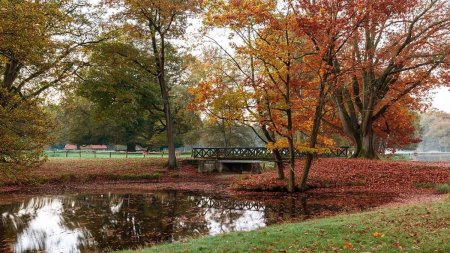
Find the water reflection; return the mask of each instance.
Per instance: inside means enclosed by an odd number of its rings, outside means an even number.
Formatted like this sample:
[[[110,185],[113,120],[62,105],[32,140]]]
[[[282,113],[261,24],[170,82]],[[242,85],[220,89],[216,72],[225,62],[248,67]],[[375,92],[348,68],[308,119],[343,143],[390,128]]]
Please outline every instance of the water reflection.
[[[88,239],[91,237],[89,231],[84,228],[79,228],[70,222],[66,221],[63,215],[64,211],[63,199],[58,197],[52,198],[45,197],[43,198],[36,197],[29,200],[27,203],[23,202],[17,209],[15,208],[11,211],[2,212],[2,221],[3,225],[11,228],[17,233],[13,249],[14,252],[19,252],[36,251],[45,249],[48,252],[79,252],[80,247],[94,244]]]
[[[19,203],[13,203],[6,205],[0,205],[0,212],[2,219],[0,223],[0,251],[25,252],[43,251],[48,252],[67,252],[106,251],[133,248],[164,242],[178,241],[188,237],[208,234],[213,235],[234,231],[248,231],[276,223],[289,218],[304,215],[310,212],[327,211],[340,211],[336,206],[319,204],[312,204],[306,208],[306,200],[295,200],[294,198],[272,204],[264,202],[252,201],[245,201],[209,196],[203,196],[172,191],[138,195],[129,194],[81,195],[74,195],[35,197]]]

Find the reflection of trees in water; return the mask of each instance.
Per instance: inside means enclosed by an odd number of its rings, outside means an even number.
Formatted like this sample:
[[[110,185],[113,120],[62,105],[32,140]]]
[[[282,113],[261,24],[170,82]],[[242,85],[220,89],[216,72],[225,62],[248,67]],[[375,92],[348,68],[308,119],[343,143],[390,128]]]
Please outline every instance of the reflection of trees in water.
[[[246,231],[272,224],[295,217],[312,215],[322,210],[333,210],[333,206],[328,206],[315,201],[307,206],[306,198],[295,198],[275,199],[274,202],[246,201],[238,199],[204,196],[173,191],[139,195],[124,194],[90,195],[72,195],[61,197],[52,197],[33,198],[23,203],[6,206],[0,206],[6,232],[0,232],[0,246],[8,240],[19,242],[26,238],[36,242],[35,249],[46,249],[60,247],[67,253],[71,249],[79,250],[88,247],[96,251],[106,251],[150,245],[167,241],[172,241],[205,234],[215,234],[233,231]],[[49,233],[55,233],[64,234],[65,246],[52,241],[48,242]],[[26,249],[25,245],[19,246],[16,242],[16,250]],[[45,226],[51,226],[49,231]]]
[[[92,243],[89,239],[90,235],[88,231],[66,221],[61,214],[64,212],[64,203],[62,198],[33,198],[26,202],[23,202],[17,207],[12,208],[6,212],[2,212],[2,222],[4,226],[8,224],[8,229],[15,235],[15,239],[13,248],[15,252],[33,251],[46,250],[46,252],[78,252],[80,247]]]
[[[111,195],[102,197],[96,196],[88,196],[79,198],[77,206],[82,207],[76,213],[71,216],[71,219],[76,220],[90,230],[97,243],[98,249],[111,250],[126,248],[131,248],[143,245],[149,245],[165,241],[172,241],[202,233],[207,229],[204,220],[200,220],[194,216],[199,214],[191,208],[196,205],[194,201],[183,194],[178,194],[174,192],[143,195]]]
[[[6,241],[6,231],[3,224],[3,220],[4,219],[0,220],[0,252],[5,252],[5,253],[10,251]]]

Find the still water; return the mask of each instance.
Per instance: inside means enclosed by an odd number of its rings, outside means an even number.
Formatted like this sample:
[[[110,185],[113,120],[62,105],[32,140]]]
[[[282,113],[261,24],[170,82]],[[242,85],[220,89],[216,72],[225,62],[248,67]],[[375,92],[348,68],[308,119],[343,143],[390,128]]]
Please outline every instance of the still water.
[[[252,230],[297,217],[303,218],[319,212],[339,212],[340,208],[333,205],[315,204],[307,205],[307,199],[300,200],[293,198],[274,201],[248,201],[214,196],[172,191],[143,194],[72,194],[57,196],[47,196],[31,197],[18,201],[10,201],[0,205],[1,220],[0,225],[0,252],[99,252],[140,247],[165,242],[179,241],[189,237],[205,235],[215,235],[232,231],[245,231]]]
[[[435,153],[416,153],[410,154],[410,158],[413,160],[422,161],[435,161],[450,162],[450,153],[448,152],[439,152]]]

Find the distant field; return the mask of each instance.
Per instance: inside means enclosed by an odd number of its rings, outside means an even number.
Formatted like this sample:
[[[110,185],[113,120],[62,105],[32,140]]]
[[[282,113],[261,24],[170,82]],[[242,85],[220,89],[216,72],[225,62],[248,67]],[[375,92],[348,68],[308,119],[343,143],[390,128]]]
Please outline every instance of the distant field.
[[[43,154],[50,158],[167,158],[168,156],[167,152],[151,152],[145,153],[141,152],[107,151],[97,151],[83,150],[79,151],[77,150],[72,151],[45,151]],[[191,152],[177,152],[177,157],[182,158],[187,158],[191,156]]]

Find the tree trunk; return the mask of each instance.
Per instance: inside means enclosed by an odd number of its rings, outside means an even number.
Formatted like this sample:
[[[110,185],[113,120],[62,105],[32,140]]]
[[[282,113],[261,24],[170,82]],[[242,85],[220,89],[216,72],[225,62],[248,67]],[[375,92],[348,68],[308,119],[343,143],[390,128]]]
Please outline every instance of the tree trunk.
[[[308,153],[305,162],[305,164],[301,181],[299,187],[300,191],[302,192],[306,190],[307,188],[307,181],[309,174],[310,169],[312,165],[312,160],[313,162],[314,155],[310,153]]]
[[[173,119],[170,107],[169,89],[166,82],[165,77],[165,44],[164,35],[160,33],[160,48],[158,49],[156,36],[154,32],[152,35],[152,43],[153,51],[157,69],[157,76],[160,88],[161,95],[163,100],[163,107],[165,116],[168,151],[168,169],[174,169],[177,167],[176,162],[175,148],[174,139]]]
[[[282,156],[279,149],[274,149],[273,152],[274,159],[275,161],[275,165],[278,173],[278,177],[277,179],[281,180],[285,179],[284,170],[284,165]],[[270,142],[275,142],[275,136],[273,132],[269,132],[266,125],[260,123],[260,127],[263,133],[267,140],[265,140],[261,138],[265,143]]]
[[[289,146],[289,169],[288,188],[288,192],[294,192],[295,188],[295,150],[292,138],[288,138]]]
[[[136,144],[134,143],[127,143],[127,151],[130,152],[136,152]]]
[[[355,146],[355,151],[352,155],[351,158],[357,158],[361,151],[362,147],[362,143],[360,135],[355,135],[357,136],[353,136],[353,142]]]
[[[324,90],[324,84],[322,83],[320,87],[320,91],[319,100],[318,104],[316,105],[313,124],[312,131],[310,139],[309,147],[311,148],[315,148],[317,143],[317,140],[319,132],[322,119],[322,112],[325,105]],[[303,173],[299,187],[300,191],[305,191],[307,188],[307,182],[309,174],[310,169],[312,165],[313,157],[314,159],[314,154],[310,153],[308,153],[306,159],[304,168]]]
[[[168,148],[168,168],[170,169],[174,169],[177,167],[176,160],[175,149],[174,138],[173,123],[172,116],[170,108],[170,105],[167,97],[167,103],[165,100],[164,104],[164,108],[166,121],[166,128]]]
[[[362,134],[361,139],[362,141],[361,145],[361,149],[357,156],[357,157],[361,158],[372,159],[378,159],[378,156],[376,151],[374,147],[374,133],[372,127],[370,126],[367,132]]]
[[[292,111],[290,108],[286,110],[287,120],[287,126],[288,136],[287,136],[289,148],[289,169],[288,188],[288,192],[294,192],[295,188],[295,151],[293,135]],[[288,93],[289,95],[289,91],[288,89]]]
[[[315,108],[313,125],[310,139],[309,140],[309,148],[316,148],[317,142],[317,137],[319,136],[320,124],[322,121],[322,113],[325,106],[325,86],[328,75],[325,75],[324,81],[320,82],[319,100]],[[302,192],[306,190],[306,183],[308,180],[309,173],[314,158],[314,154],[308,153],[306,156],[305,166],[303,170],[303,173],[299,188]]]
[[[279,149],[275,149],[274,148],[273,153],[275,160],[275,165],[278,173],[278,177],[277,179],[281,180],[285,179],[284,170],[284,166],[281,153],[280,153]]]

